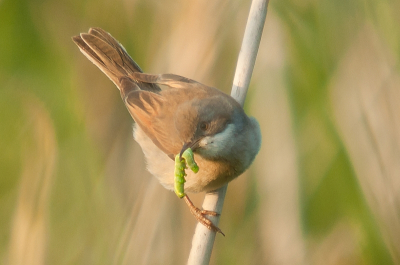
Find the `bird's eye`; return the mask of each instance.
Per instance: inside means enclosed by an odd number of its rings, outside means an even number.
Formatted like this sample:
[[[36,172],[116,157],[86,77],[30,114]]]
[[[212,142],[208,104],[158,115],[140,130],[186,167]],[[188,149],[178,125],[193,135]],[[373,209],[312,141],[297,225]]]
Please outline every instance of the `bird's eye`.
[[[200,129],[203,131],[206,131],[207,130],[209,126],[208,123],[204,122],[203,121],[200,125]]]

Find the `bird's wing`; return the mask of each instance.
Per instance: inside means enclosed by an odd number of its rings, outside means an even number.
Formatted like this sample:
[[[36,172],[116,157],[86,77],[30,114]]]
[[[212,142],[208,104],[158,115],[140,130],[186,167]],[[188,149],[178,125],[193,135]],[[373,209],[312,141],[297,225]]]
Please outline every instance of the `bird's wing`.
[[[133,78],[142,82],[169,86],[169,87],[174,88],[198,88],[207,87],[207,86],[196,81],[182,76],[171,74],[157,74],[159,75],[152,74],[148,74],[136,72],[132,74]]]
[[[179,137],[176,131],[173,119],[173,116],[167,117],[162,110],[165,104],[170,104],[160,95],[152,92],[139,90],[130,90],[130,92],[123,97],[126,106],[132,117],[140,127],[153,142],[156,146],[173,159],[177,152],[178,154],[183,143],[180,143]]]

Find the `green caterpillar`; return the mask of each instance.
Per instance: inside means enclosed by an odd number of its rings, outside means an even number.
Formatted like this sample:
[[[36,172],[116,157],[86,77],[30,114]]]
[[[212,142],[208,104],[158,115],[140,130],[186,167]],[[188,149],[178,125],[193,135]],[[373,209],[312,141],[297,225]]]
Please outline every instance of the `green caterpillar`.
[[[174,186],[174,190],[176,194],[179,198],[183,198],[186,194],[184,192],[184,183],[186,182],[185,178],[186,174],[185,172],[186,166],[186,162],[188,166],[194,173],[196,173],[200,170],[198,166],[194,160],[193,153],[190,147],[184,151],[182,155],[182,159],[181,160],[179,153],[175,158],[175,173]]]
[[[195,173],[197,173],[199,171],[199,167],[198,166],[194,160],[193,150],[192,152],[191,148],[187,148],[182,155],[182,158],[184,158],[187,164],[191,170]]]

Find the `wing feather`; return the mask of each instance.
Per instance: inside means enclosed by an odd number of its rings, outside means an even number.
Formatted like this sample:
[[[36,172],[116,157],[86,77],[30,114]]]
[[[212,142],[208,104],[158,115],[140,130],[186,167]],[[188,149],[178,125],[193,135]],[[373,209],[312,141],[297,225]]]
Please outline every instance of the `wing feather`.
[[[182,76],[171,74],[158,74],[158,75],[135,72],[132,75],[133,78],[142,82],[170,86],[168,87],[175,88],[202,88],[207,87],[207,86],[196,81]]]
[[[174,157],[180,150],[183,143],[180,142],[173,120],[173,116],[167,117],[163,111],[163,109],[167,103],[161,95],[147,91],[132,91],[128,94],[127,94],[124,100],[126,106],[132,117],[146,134],[153,142],[154,144],[170,157]]]

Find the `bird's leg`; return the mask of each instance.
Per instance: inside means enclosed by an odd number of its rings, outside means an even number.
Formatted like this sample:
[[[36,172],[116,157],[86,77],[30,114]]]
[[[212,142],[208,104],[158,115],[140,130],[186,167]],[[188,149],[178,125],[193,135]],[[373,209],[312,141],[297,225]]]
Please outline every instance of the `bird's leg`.
[[[202,210],[194,206],[194,205],[184,191],[184,183],[186,182],[185,178],[186,174],[185,170],[186,168],[186,162],[189,167],[194,173],[198,172],[199,168],[194,160],[192,150],[189,148],[183,152],[182,155],[178,154],[175,158],[175,173],[174,190],[176,194],[179,198],[184,198],[186,203],[188,206],[191,213],[195,216],[198,221],[209,229],[220,233],[225,236],[223,232],[208,219],[204,215],[216,216],[220,214],[212,211]]]
[[[204,216],[207,215],[215,216],[220,215],[217,213],[212,211],[202,210],[201,210],[195,206],[194,205],[187,195],[185,194],[183,198],[188,206],[190,211],[195,217],[198,221],[209,229],[222,234],[224,237],[225,235],[225,234],[207,218]]]

